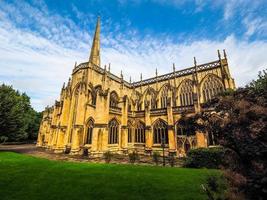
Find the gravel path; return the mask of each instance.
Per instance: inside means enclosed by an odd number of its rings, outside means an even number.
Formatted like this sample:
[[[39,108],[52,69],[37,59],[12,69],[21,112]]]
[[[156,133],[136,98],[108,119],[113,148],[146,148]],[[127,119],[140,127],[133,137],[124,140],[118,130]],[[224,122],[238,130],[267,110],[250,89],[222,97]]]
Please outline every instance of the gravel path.
[[[57,154],[56,154],[51,151],[42,148],[38,148],[34,145],[36,144],[24,144],[20,145],[0,145],[0,152],[2,151],[6,151],[26,154],[31,155],[37,157],[46,158],[52,160],[60,160],[69,161],[84,162],[88,162],[89,160],[88,158],[77,155]],[[92,162],[91,158],[90,161],[91,162]]]
[[[105,163],[104,159],[100,158],[86,157],[79,155],[72,155],[61,153],[55,153],[50,150],[49,150],[42,148],[37,148],[35,144],[22,144],[18,145],[0,145],[0,152],[2,151],[6,151],[27,154],[35,157],[44,158],[51,160],[67,161],[76,162],[82,162],[101,163]],[[112,163],[117,164],[129,164],[129,160],[128,156],[122,155],[117,155],[112,157],[111,162]],[[138,163],[134,164],[141,165],[155,165],[153,162],[151,157],[145,156],[141,156],[141,158]],[[181,167],[183,164],[184,160],[178,159],[180,160],[176,160],[176,167]],[[162,165],[162,162],[160,162],[160,165]],[[166,165],[169,161],[165,161],[167,162]]]

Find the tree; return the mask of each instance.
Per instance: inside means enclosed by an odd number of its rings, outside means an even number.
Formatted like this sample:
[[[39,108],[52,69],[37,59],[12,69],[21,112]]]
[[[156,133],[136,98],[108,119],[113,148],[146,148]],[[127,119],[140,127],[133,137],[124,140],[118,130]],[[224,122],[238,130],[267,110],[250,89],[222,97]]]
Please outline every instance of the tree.
[[[197,131],[197,126],[199,126],[199,125],[196,121],[196,120],[195,116],[187,117],[189,116],[187,116],[183,113],[178,123],[180,128],[181,128],[180,133],[181,131],[181,135],[185,135],[189,136],[191,135],[195,135],[196,129]]]
[[[226,149],[225,158],[225,168],[227,172],[227,177],[230,181],[233,193],[243,193],[246,199],[263,199],[267,194],[267,121],[267,76],[266,71],[259,74],[259,78],[244,88],[240,88],[233,92],[227,92],[209,102],[208,106],[215,109],[215,113],[202,113],[197,117],[204,122],[204,128],[209,131],[213,131],[214,135],[217,139],[218,143]],[[232,199],[236,199],[236,195],[232,195]]]
[[[8,86],[3,84],[0,87],[0,140],[5,141],[24,141],[30,139],[36,139],[39,125],[41,117],[40,113],[35,112],[30,104],[30,98],[24,93],[20,93],[12,88],[12,86]]]

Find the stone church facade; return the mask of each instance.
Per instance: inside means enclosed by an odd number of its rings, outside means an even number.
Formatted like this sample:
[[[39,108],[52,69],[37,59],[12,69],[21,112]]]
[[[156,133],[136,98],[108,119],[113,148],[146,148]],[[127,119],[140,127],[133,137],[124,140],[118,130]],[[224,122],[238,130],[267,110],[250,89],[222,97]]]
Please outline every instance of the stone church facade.
[[[55,102],[54,106],[45,109],[41,123],[38,136],[37,146],[54,150],[54,152],[65,152],[73,154],[82,154],[85,150],[94,155],[101,155],[107,151],[119,153],[128,153],[132,151],[136,151],[142,154],[149,154],[156,151],[161,152],[163,143],[167,153],[182,156],[191,148],[204,147],[208,147],[210,142],[207,133],[195,132],[197,133],[186,133],[179,124],[182,115],[193,115],[199,112],[205,111],[202,104],[209,100],[218,93],[228,89],[234,89],[235,85],[234,81],[230,74],[226,54],[224,50],[222,58],[218,50],[218,59],[211,62],[198,65],[195,59],[192,67],[177,71],[173,65],[173,71],[167,74],[161,75],[156,74],[153,78],[142,80],[142,75],[139,82],[128,82],[124,79],[122,74],[118,77],[110,72],[110,67],[100,67],[100,21],[98,18],[89,61],[78,65],[73,70],[72,75],[67,84],[62,87],[59,100]]]

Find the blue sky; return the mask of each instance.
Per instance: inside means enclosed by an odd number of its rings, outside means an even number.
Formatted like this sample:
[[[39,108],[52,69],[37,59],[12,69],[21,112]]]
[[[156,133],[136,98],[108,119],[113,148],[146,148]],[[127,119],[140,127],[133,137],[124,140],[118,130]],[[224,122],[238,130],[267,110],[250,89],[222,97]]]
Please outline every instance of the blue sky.
[[[209,62],[217,59],[217,49],[226,49],[232,74],[238,86],[243,86],[255,77],[259,71],[267,68],[267,0],[250,1],[246,0],[147,0],[78,0],[74,1],[56,0],[31,0],[27,1],[3,0],[0,3],[0,82],[11,84],[17,89],[24,91],[31,97],[34,108],[40,111],[47,105],[51,105],[58,96],[63,83],[68,80],[75,62],[83,62],[88,60],[97,15],[101,15],[101,66],[111,63],[111,71],[118,75],[122,69],[126,80],[131,76],[133,80],[139,80],[140,72],[143,72],[143,78],[154,76],[156,67],[161,75],[170,71],[174,62],[179,70],[192,65],[194,55],[199,63]]]

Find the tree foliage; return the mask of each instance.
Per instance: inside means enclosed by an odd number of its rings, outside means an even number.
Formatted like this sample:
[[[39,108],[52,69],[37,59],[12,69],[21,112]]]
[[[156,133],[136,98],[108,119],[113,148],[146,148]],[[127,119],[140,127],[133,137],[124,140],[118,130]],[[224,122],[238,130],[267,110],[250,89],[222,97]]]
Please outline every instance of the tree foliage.
[[[41,113],[36,112],[30,105],[30,99],[25,93],[21,93],[13,89],[12,86],[8,86],[3,84],[0,87],[0,142],[11,141],[15,141],[36,140],[38,131],[41,118]]]
[[[186,136],[195,135],[196,130],[197,130],[199,125],[196,120],[197,119],[193,116],[190,117],[188,116],[183,113],[178,123],[180,128],[182,129],[180,130],[182,135],[188,135]]]
[[[267,195],[267,116],[267,76],[266,71],[263,71],[256,80],[244,88],[240,88],[235,91],[227,92],[209,102],[205,107],[211,107],[215,109],[215,112],[211,113],[203,113],[197,116],[206,131],[211,131],[217,139],[218,143],[226,149],[225,157],[226,165],[224,166],[227,170],[229,180],[233,189],[234,193],[243,193],[246,199],[263,199],[263,197]],[[233,195],[234,200],[237,196]]]

